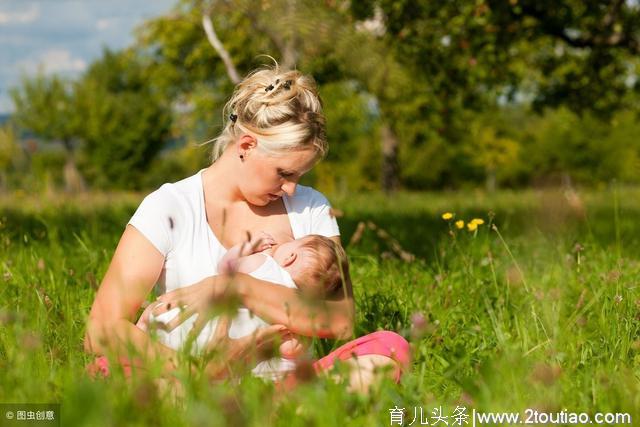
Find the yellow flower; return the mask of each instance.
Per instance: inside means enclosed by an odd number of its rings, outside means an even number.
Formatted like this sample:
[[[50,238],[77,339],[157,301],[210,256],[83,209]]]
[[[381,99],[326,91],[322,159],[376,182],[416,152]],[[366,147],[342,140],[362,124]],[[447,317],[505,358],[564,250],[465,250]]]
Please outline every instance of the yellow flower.
[[[471,223],[475,223],[476,225],[480,225],[484,224],[484,220],[478,218],[474,218],[471,222]]]
[[[442,219],[447,220],[448,220],[452,219],[454,215],[453,214],[449,212],[446,212],[441,215]]]
[[[471,232],[476,230],[478,225],[476,222],[470,221],[467,225],[468,230]]]
[[[455,226],[459,229],[462,229],[463,228],[465,224],[463,220],[459,220],[455,222]]]

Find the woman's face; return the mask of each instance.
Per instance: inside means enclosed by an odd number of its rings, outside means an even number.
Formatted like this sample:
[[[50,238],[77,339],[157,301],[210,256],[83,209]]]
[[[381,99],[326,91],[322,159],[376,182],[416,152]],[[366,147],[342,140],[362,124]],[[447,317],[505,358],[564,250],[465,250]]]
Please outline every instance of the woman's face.
[[[240,153],[245,157],[241,162],[238,186],[246,201],[257,206],[264,206],[282,197],[285,193],[290,196],[294,194],[296,186],[300,178],[314,166],[317,158],[316,150],[312,148],[288,152],[274,156],[266,154],[256,147]]]

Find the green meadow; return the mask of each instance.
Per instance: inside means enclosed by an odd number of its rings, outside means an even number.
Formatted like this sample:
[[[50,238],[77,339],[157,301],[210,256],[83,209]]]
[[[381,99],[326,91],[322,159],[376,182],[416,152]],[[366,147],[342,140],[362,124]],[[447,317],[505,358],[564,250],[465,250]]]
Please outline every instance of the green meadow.
[[[117,370],[109,380],[91,380],[84,370],[92,358],[83,352],[84,324],[94,296],[123,228],[143,196],[138,194],[94,194],[83,196],[39,196],[20,193],[0,197],[0,403],[59,403],[61,426],[390,426],[401,409],[403,425],[446,425],[435,416],[447,416],[448,425],[466,425],[453,414],[480,412],[516,412],[522,415],[586,413],[593,420],[596,414],[629,414],[633,422],[609,425],[636,425],[640,418],[640,189],[612,188],[577,193],[552,189],[520,192],[402,193],[389,197],[378,193],[331,197],[350,261],[357,309],[356,336],[382,329],[397,331],[412,343],[412,366],[399,385],[384,381],[365,396],[346,392],[345,385],[326,378],[314,379],[287,393],[250,376],[213,384],[185,369],[176,373],[185,390],[178,399],[152,381],[154,366],[127,382]],[[341,343],[323,339],[313,346],[319,356]],[[471,232],[467,224],[476,217],[484,222]],[[441,217],[446,211],[455,215],[448,221]]]

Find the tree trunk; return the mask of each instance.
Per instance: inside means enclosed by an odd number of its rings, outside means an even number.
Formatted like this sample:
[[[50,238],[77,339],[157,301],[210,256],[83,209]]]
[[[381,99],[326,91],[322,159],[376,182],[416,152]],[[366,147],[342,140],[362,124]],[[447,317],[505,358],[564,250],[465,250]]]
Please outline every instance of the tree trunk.
[[[382,148],[382,188],[385,193],[391,193],[397,190],[399,185],[398,147],[399,143],[397,137],[392,129],[387,123],[383,123],[381,128]]]
[[[495,192],[497,187],[496,182],[496,170],[493,168],[488,168],[486,171],[486,179],[485,184],[487,192],[491,193]]]
[[[65,164],[63,168],[63,175],[65,188],[65,192],[74,194],[86,191],[86,184],[76,165],[72,146],[70,141],[63,141],[66,151],[67,156]]]

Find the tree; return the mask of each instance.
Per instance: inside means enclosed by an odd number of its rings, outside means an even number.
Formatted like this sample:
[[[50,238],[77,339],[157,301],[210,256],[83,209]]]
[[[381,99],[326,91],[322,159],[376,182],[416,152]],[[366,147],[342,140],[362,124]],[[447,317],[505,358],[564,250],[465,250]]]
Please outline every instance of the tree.
[[[150,83],[148,77],[149,67],[144,64],[136,52],[129,50],[119,52],[105,51],[101,59],[92,64],[77,86],[76,94],[82,125],[78,133],[82,141],[79,158],[81,167],[86,176],[95,186],[103,188],[137,188],[143,175],[153,159],[168,141],[171,124],[171,114],[169,106],[161,91]]]
[[[74,83],[54,75],[49,77],[39,73],[33,77],[23,77],[21,85],[10,90],[10,92],[15,108],[13,119],[19,126],[32,132],[47,142],[61,142],[65,150],[67,159],[64,168],[65,186],[68,191],[78,191],[84,189],[84,182],[76,167],[76,161],[74,153],[82,120],[78,111],[74,91]]]
[[[256,67],[255,58],[265,52],[272,53],[283,67],[294,65],[315,76],[320,85],[352,81],[358,82],[360,90],[374,96],[381,123],[382,183],[387,191],[398,187],[398,138],[396,134],[396,119],[401,118],[406,99],[413,93],[411,78],[385,48],[369,31],[360,29],[344,8],[318,2],[285,0],[258,3],[251,1],[219,2],[186,0],[181,2],[171,15],[148,22],[143,28],[139,40],[142,47],[150,49],[161,67],[181,71],[170,73],[174,78],[173,83],[166,80],[167,86],[177,88],[176,96],[189,102],[196,96],[192,89],[198,82],[206,82],[212,90],[231,88],[220,80],[220,76],[227,74],[231,83],[237,81],[237,69],[246,71]],[[203,48],[208,40],[213,47]]]

